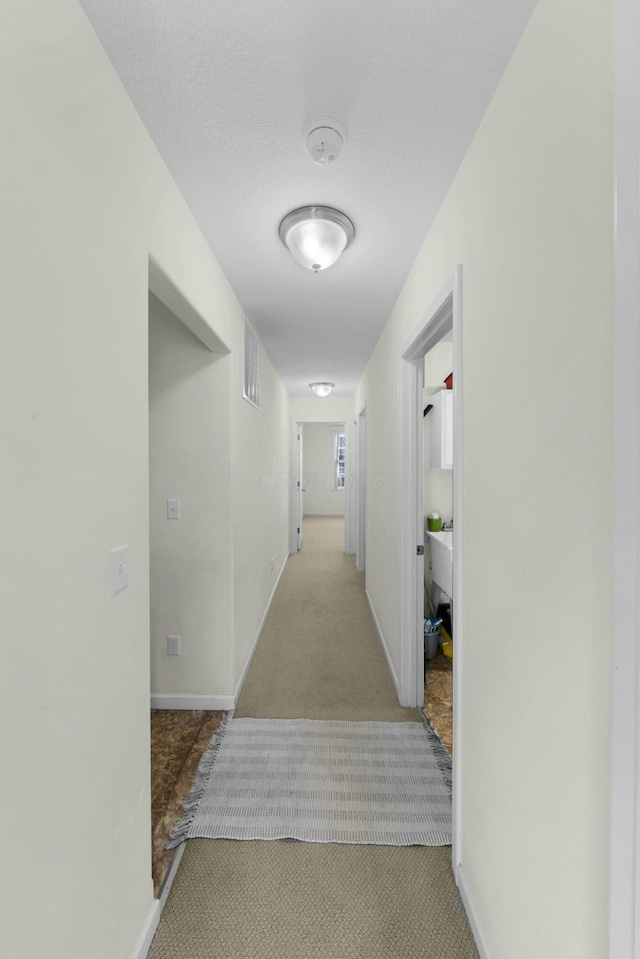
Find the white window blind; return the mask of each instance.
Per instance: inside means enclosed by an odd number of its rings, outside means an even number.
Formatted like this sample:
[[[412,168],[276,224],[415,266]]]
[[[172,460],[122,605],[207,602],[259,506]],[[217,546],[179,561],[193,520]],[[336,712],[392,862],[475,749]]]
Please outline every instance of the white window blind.
[[[246,400],[258,409],[260,408],[260,344],[255,331],[245,316],[244,321],[244,378],[243,395]]]

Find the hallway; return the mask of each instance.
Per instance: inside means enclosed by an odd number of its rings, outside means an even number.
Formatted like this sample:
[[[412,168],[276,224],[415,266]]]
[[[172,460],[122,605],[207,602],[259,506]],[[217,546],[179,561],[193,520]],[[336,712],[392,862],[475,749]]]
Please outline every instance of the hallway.
[[[367,4],[358,0],[320,5],[76,0],[9,0],[2,5],[4,313],[3,420],[4,557],[0,604],[7,647],[2,700],[5,726],[20,724],[5,746],[4,778],[20,785],[20,800],[5,790],[4,907],[0,952],[15,959],[145,959],[161,916],[150,869],[157,798],[151,791],[149,708],[218,711],[240,708],[266,715],[285,687],[293,705],[400,719],[375,635],[351,665],[333,640],[345,581],[317,605],[313,586],[264,622],[286,562],[281,598],[310,557],[311,536],[289,563],[296,492],[290,483],[296,423],[346,424],[346,442],[364,455],[347,466],[346,491],[363,490],[366,534],[366,587],[406,702],[413,704],[401,566],[421,543],[399,520],[415,508],[404,487],[416,464],[405,443],[422,411],[398,405],[416,370],[405,354],[455,278],[461,362],[454,401],[463,416],[455,462],[465,473],[455,514],[462,567],[456,583],[455,876],[481,955],[491,959],[628,959],[639,949],[637,811],[638,676],[640,299],[638,4],[627,0]],[[358,924],[349,910],[356,900],[393,930],[398,891],[383,885],[394,856],[415,886],[446,850],[344,849],[191,842],[153,949],[203,956],[249,926],[289,954],[282,909],[300,893],[303,950]],[[196,448],[197,464],[175,453],[166,472],[150,484],[149,292],[185,327],[181,355],[167,348],[167,400],[180,442]],[[305,269],[284,242],[290,214],[318,203],[349,219],[356,235],[330,267]],[[304,911],[323,895],[319,864],[331,857],[369,863],[334,877],[338,897],[324,926]],[[202,947],[170,931],[199,855],[210,877],[189,904]],[[336,120],[344,129],[341,154],[327,166],[309,152],[309,125]],[[419,890],[413,952],[429,952],[422,905],[456,901],[449,872],[432,896]],[[173,583],[153,609],[151,528],[158,528]],[[299,885],[273,906],[271,876],[285,883],[284,856],[299,859]],[[278,628],[298,621],[299,650],[280,651]],[[328,641],[342,660],[333,673],[321,659]],[[553,628],[540,630],[540,606],[554,610]],[[190,342],[197,368],[183,391]],[[555,732],[550,739],[539,718],[552,712]],[[346,615],[367,612],[361,592]],[[235,914],[227,896],[247,891]],[[206,497],[191,481],[206,476]]]
[[[344,552],[344,522],[342,517],[308,517],[304,519],[302,550],[290,557],[235,711],[235,717],[292,718],[302,717],[321,720],[372,721],[421,721],[418,711],[400,707],[371,618],[364,588],[364,574],[356,572],[354,557]]]
[[[442,959],[475,959],[478,955],[459,903],[452,875],[449,847],[396,847],[272,841],[189,840],[149,954],[149,959],[227,959],[255,959],[273,956],[380,959],[427,956]],[[356,573],[353,557],[344,554],[342,518],[306,518],[302,552],[290,558],[240,698],[234,717],[337,719],[356,721],[420,722],[419,712],[398,707],[394,688],[367,608],[363,574]]]

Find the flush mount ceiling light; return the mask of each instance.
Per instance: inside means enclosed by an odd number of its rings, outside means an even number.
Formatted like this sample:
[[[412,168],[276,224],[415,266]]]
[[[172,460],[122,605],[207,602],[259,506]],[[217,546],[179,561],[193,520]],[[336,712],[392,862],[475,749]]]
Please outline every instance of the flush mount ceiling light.
[[[308,206],[291,211],[280,223],[279,234],[283,243],[301,265],[316,272],[323,270],[335,263],[341,254],[353,241],[355,234],[354,224],[346,215],[335,209],[322,206]]]
[[[334,388],[335,384],[328,382],[313,382],[315,383],[308,384],[314,393],[314,394],[320,397],[324,397],[328,396],[332,389]]]

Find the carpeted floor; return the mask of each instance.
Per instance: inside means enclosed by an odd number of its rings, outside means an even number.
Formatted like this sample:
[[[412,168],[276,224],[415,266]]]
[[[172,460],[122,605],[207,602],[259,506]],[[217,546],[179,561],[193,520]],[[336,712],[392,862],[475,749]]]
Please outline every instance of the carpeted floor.
[[[189,840],[148,956],[152,959],[390,959],[479,959],[457,896],[447,847],[391,847],[270,841]],[[290,559],[242,693],[236,716],[387,721],[420,720],[419,712],[400,708],[367,608],[362,577],[356,573],[353,557],[343,555],[343,520],[332,518],[305,519],[303,552]]]
[[[302,550],[288,562],[235,712],[235,717],[332,719],[350,721],[421,721],[419,711],[401,708],[373,623],[364,589],[364,574],[356,572],[354,556],[344,553],[344,525],[342,517],[306,517]]]
[[[452,875],[449,847],[400,847],[321,845],[297,842],[236,842],[225,840],[189,840],[150,953],[150,959],[388,959],[478,959],[478,954],[459,905]]]

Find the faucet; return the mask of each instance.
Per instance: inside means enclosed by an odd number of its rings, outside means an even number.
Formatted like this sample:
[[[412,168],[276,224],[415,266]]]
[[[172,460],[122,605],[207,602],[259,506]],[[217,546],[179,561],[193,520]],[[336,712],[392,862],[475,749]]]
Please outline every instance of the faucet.
[[[452,517],[449,523],[445,522],[443,522],[442,526],[442,530],[453,530],[454,523],[453,522],[453,517]]]

